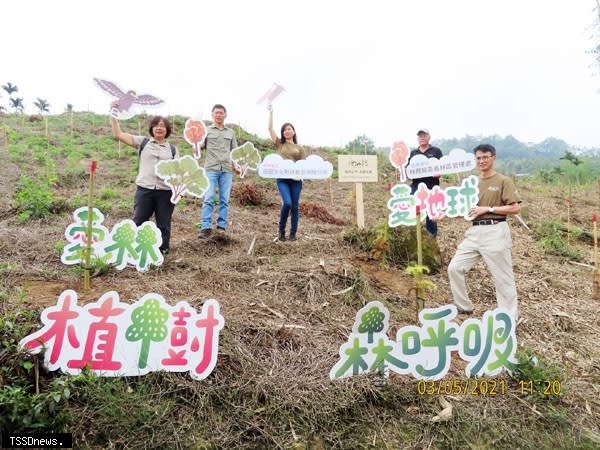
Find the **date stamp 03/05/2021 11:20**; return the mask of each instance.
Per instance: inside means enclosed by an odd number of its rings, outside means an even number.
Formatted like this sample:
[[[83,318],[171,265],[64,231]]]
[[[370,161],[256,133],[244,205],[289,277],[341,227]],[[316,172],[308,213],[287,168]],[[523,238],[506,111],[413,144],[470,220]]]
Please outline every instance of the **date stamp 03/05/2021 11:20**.
[[[418,395],[452,395],[457,396],[461,395],[482,396],[501,396],[511,392],[522,395],[532,395],[534,391],[538,391],[538,385],[544,389],[539,390],[542,395],[549,396],[557,396],[561,395],[561,380],[545,380],[541,383],[537,383],[531,380],[519,380],[516,387],[510,386],[507,380],[491,378],[487,379],[482,379],[451,379],[429,380],[419,380],[416,382]]]

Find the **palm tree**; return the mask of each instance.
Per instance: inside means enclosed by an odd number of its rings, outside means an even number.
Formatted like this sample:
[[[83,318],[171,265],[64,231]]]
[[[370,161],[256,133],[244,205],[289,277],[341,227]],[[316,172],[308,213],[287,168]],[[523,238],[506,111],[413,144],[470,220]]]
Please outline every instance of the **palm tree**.
[[[564,155],[559,158],[561,160],[566,160],[573,164],[575,166],[575,170],[576,180],[578,185],[580,184],[579,177],[579,173],[578,166],[584,162],[583,160],[578,157],[573,153],[569,151],[566,151]]]
[[[41,115],[45,112],[49,112],[49,108],[50,104],[45,100],[38,97],[34,103],[34,104],[38,109]]]
[[[70,120],[70,131],[71,137],[73,134],[73,105],[69,103],[68,103],[65,108],[65,111],[69,114]]]
[[[18,112],[23,113],[24,107],[23,102],[23,98],[10,98],[10,102],[12,107],[14,108],[15,112]]]
[[[14,92],[18,92],[18,87],[9,82],[7,84],[0,86],[9,94],[9,98]]]

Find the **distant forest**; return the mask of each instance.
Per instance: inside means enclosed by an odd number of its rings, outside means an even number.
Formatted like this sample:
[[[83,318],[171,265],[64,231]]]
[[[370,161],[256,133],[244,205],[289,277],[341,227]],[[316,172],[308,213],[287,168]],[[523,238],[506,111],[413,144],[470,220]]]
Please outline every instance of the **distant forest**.
[[[460,148],[470,151],[480,143],[489,143],[497,149],[497,169],[508,175],[513,174],[537,176],[548,182],[570,180],[580,183],[595,181],[600,177],[600,148],[583,148],[572,146],[560,139],[550,137],[538,143],[524,143],[510,135],[503,137],[498,135],[490,136],[468,136],[458,139],[443,139],[432,141],[432,145],[439,146],[446,155],[452,148]]]

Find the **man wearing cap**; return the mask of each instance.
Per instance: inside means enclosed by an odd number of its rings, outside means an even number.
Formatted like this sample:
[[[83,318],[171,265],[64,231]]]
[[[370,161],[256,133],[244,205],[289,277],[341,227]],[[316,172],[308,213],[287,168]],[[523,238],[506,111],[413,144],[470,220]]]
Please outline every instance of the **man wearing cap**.
[[[425,128],[422,128],[417,132],[419,147],[411,151],[408,164],[414,156],[422,154],[429,158],[433,158],[440,159],[443,155],[440,149],[429,144],[430,138],[429,130]],[[435,176],[412,179],[411,188],[411,194],[414,194],[417,190],[419,183],[423,183],[430,189],[439,184],[439,176]],[[436,238],[438,230],[437,223],[426,216],[426,221],[425,228]]]
[[[507,309],[516,322],[518,315],[517,295],[512,264],[511,250],[512,244],[510,230],[506,221],[506,216],[519,214],[521,198],[512,180],[496,172],[493,168],[496,157],[496,149],[488,144],[480,144],[474,150],[476,161],[480,171],[479,180],[479,202],[469,212],[469,216],[473,219],[471,227],[466,231],[464,240],[458,247],[455,255],[448,266],[448,274],[454,302],[461,313],[471,314],[474,307],[468,296],[465,280],[465,275],[479,259],[483,258],[491,273],[494,282],[498,307]]]

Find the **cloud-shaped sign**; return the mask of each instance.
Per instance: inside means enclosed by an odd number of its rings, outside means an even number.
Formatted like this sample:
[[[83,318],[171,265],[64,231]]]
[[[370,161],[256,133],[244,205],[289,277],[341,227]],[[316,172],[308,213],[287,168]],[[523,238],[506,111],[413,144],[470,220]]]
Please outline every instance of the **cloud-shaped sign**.
[[[306,159],[295,161],[283,158],[278,154],[270,154],[265,157],[258,170],[259,175],[264,178],[283,178],[312,179],[327,179],[333,174],[333,164],[317,155],[309,155]]]
[[[417,155],[412,158],[406,170],[408,178],[415,179],[437,175],[450,174],[470,171],[475,168],[475,159],[473,153],[467,153],[465,150],[456,148],[451,150],[449,154],[440,159],[432,158],[428,158],[424,155]]]

